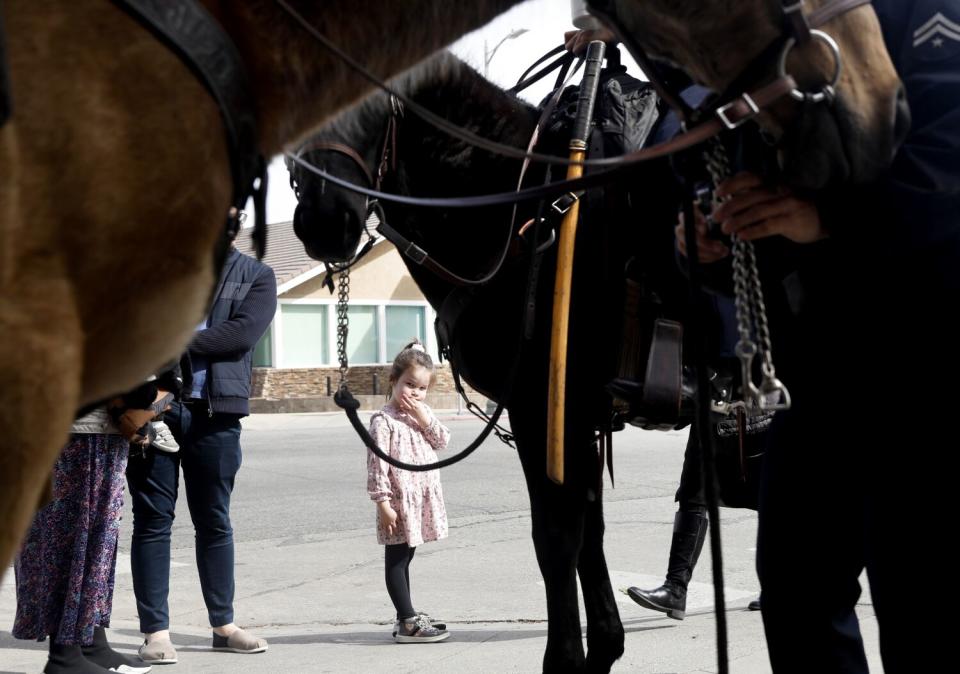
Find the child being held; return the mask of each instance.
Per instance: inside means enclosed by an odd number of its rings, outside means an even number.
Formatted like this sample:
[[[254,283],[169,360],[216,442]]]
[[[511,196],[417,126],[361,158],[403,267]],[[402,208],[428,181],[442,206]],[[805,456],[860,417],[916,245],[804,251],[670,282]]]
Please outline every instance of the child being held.
[[[165,453],[175,453],[179,451],[179,446],[163,419],[163,413],[168,410],[172,401],[179,395],[183,382],[180,365],[175,364],[157,376],[151,377],[143,384],[130,392],[112,399],[107,406],[107,411],[120,432],[130,443],[132,454],[142,454],[148,446]]]
[[[444,625],[432,621],[428,615],[414,610],[410,595],[409,566],[420,543],[445,538],[449,530],[438,470],[419,472],[397,469],[368,450],[368,493],[377,506],[377,541],[385,547],[385,576],[388,593],[397,611],[394,638],[399,643],[439,642],[449,637]],[[395,358],[390,374],[391,396],[387,404],[370,419],[370,433],[380,448],[391,457],[411,464],[426,464],[438,461],[436,451],[444,449],[449,439],[449,430],[438,421],[424,401],[427,391],[435,376],[433,361],[418,340],[406,346]]]

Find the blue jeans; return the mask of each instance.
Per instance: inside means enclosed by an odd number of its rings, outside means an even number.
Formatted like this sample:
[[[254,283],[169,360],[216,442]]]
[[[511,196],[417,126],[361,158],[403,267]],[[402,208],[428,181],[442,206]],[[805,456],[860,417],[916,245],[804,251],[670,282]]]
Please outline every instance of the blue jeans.
[[[165,419],[181,448],[178,453],[170,454],[152,450],[142,457],[131,457],[127,472],[134,516],[131,559],[134,588],[142,632],[149,633],[170,628],[168,606],[171,534],[179,485],[179,471],[182,466],[188,506],[195,531],[195,552],[201,587],[211,626],[216,627],[233,622],[234,576],[234,552],[233,531],[229,515],[230,498],[241,460],[239,416],[230,414],[208,414],[205,408],[197,409],[174,402]]]

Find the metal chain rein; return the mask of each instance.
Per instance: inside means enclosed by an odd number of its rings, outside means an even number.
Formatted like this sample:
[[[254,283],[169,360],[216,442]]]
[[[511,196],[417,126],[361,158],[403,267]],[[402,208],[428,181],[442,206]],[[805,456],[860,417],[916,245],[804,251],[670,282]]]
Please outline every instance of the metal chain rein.
[[[732,234],[733,277],[737,324],[739,339],[734,350],[741,363],[741,384],[744,401],[739,405],[735,403],[716,403],[714,411],[731,414],[736,407],[744,405],[755,409],[766,410],[789,409],[791,402],[787,387],[776,378],[772,352],[772,345],[764,298],[758,270],[756,253],[753,242],[744,240]],[[709,148],[704,154],[705,163],[715,187],[731,175],[729,160],[722,142],[715,138],[710,141]],[[760,353],[762,378],[759,388],[753,381],[752,360]],[[714,207],[723,202],[717,198],[714,189]]]

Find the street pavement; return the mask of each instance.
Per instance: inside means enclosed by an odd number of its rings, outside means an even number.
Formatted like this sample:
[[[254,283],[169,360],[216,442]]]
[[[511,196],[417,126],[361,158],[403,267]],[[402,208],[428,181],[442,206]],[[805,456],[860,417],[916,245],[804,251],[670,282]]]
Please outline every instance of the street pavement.
[[[419,547],[410,569],[414,606],[448,622],[452,637],[439,644],[397,645],[390,636],[394,613],[383,583],[383,548],[376,543],[373,507],[365,493],[365,451],[342,414],[255,415],[244,420],[244,463],[237,480],[232,511],[236,542],[236,621],[271,644],[267,654],[241,655],[214,652],[196,573],[190,520],[183,498],[174,527],[170,601],[172,638],[179,651],[179,665],[154,667],[158,674],[222,672],[454,672],[458,673],[539,672],[547,631],[544,591],[531,543],[529,510],[524,480],[514,451],[492,438],[465,461],[442,471],[450,525],[450,538]],[[658,586],[665,572],[686,432],[645,432],[630,428],[614,436],[615,489],[605,483],[606,555],[615,589]],[[638,606],[618,592],[620,613],[627,633],[625,655],[615,664],[613,672],[684,673],[717,672],[709,542],[691,582],[686,619],[679,622]],[[731,673],[744,674],[770,672],[759,613],[745,609],[760,589],[754,571],[756,516],[752,511],[723,509],[721,515]],[[42,671],[47,645],[13,640],[10,634],[16,604],[12,572],[8,571],[0,589],[0,674]],[[133,653],[140,642],[129,564],[130,512],[127,508],[122,524],[111,638],[119,648]],[[881,672],[876,621],[864,578],[864,594],[857,608],[872,670]],[[452,431],[451,452],[466,446],[482,427],[476,420],[449,412],[440,415]]]

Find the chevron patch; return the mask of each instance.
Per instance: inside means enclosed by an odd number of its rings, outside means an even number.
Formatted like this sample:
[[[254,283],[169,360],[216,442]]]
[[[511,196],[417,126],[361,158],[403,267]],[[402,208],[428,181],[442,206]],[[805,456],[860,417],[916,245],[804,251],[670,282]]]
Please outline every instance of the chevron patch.
[[[960,43],[960,25],[946,18],[942,13],[938,12],[913,33],[913,46],[916,48],[929,42],[934,49],[942,48],[947,40]]]

